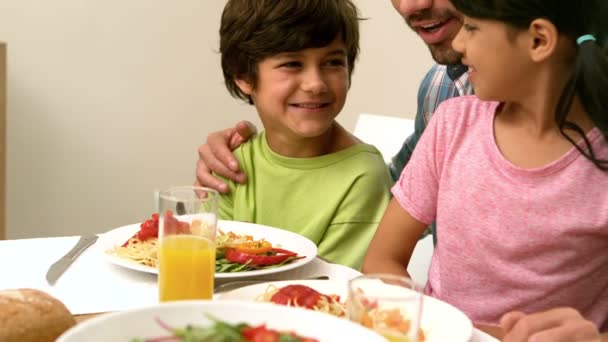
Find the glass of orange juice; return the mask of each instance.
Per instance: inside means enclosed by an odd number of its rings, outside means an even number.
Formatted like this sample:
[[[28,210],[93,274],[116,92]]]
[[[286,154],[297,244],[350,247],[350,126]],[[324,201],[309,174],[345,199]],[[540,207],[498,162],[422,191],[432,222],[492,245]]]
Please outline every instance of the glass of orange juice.
[[[158,197],[159,224],[158,259],[158,274],[159,300],[162,302],[180,300],[211,299],[213,294],[215,270],[215,242],[219,197],[219,193],[211,189],[192,186],[178,186],[159,192]]]
[[[347,310],[349,319],[378,332],[390,342],[425,342],[425,333],[420,324],[422,315],[423,295],[419,287],[411,279],[402,276],[387,274],[368,274],[349,280],[348,289]]]

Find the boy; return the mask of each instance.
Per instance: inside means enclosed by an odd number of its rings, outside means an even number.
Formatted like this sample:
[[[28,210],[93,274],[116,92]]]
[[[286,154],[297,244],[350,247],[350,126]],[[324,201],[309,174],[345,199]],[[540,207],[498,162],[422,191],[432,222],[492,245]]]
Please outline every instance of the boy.
[[[277,227],[301,234],[316,243],[321,257],[358,269],[389,199],[390,178],[381,155],[377,149],[358,140],[334,120],[344,105],[359,47],[358,10],[350,0],[317,0],[295,1],[267,0],[230,0],[225,7],[221,18],[220,41],[221,60],[226,86],[231,94],[255,106],[265,130],[235,151],[237,159],[250,178],[248,184],[242,185],[227,181],[231,189],[230,193],[223,196],[220,205],[220,216],[224,219],[252,222]]]

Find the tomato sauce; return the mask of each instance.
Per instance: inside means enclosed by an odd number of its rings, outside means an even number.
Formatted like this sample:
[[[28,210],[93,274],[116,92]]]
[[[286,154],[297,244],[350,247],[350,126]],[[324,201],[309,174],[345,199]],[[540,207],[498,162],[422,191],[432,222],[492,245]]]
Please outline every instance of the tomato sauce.
[[[272,303],[284,305],[293,305],[310,309],[314,308],[322,297],[328,298],[328,297],[307,286],[294,284],[295,285],[289,285],[282,288],[270,298]]]

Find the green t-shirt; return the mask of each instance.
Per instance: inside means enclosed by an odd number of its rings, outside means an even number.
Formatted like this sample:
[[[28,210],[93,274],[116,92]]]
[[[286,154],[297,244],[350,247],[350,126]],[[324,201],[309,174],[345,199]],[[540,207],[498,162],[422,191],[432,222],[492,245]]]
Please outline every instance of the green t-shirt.
[[[235,155],[248,178],[247,184],[238,184],[228,181],[230,193],[222,196],[220,203],[220,215],[222,219],[256,223],[284,229],[297,233],[310,239],[318,246],[319,255],[331,261],[359,269],[368,247],[389,200],[392,182],[386,166],[380,153],[373,145],[358,144],[338,152],[313,158],[294,158],[281,156],[271,151],[263,132],[235,150]]]

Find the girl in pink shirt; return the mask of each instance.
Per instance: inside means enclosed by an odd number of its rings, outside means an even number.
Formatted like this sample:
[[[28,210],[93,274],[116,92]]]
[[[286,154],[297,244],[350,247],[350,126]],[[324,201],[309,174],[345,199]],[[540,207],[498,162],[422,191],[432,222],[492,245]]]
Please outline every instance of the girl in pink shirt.
[[[446,101],[437,110],[393,190],[394,197],[384,216],[364,261],[363,272],[405,274],[414,246],[428,224],[437,221],[437,243],[431,264],[426,292],[461,309],[477,324],[495,325],[501,322],[506,333],[505,340],[526,341],[533,336],[535,341],[600,341],[599,331],[608,332],[608,58],[607,53],[608,27],[605,23],[606,0],[450,0],[464,15],[463,27],[453,42],[453,48],[463,55],[463,63],[469,66],[469,79],[474,85],[476,97],[462,97]]]

